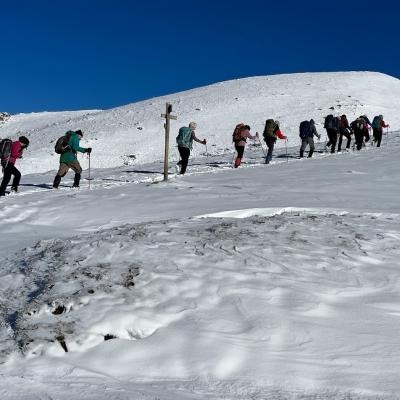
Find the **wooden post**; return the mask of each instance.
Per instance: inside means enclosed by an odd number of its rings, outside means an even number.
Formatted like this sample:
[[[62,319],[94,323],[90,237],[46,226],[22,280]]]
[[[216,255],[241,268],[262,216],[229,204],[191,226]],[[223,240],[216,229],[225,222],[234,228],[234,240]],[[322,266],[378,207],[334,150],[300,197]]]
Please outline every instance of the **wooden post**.
[[[164,160],[164,181],[168,181],[168,167],[169,147],[169,141],[170,121],[171,119],[175,120],[178,118],[175,116],[171,115],[172,110],[172,106],[170,103],[166,103],[166,113],[161,115],[162,118],[165,118],[166,121],[164,125],[165,129],[165,139]]]

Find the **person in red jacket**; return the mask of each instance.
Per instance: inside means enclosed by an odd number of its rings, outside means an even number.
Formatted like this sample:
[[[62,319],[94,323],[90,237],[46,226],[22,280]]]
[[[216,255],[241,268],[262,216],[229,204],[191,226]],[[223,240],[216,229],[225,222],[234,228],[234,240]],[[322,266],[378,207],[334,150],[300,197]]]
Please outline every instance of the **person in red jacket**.
[[[24,136],[20,136],[18,141],[12,142],[11,147],[11,151],[10,156],[6,159],[2,159],[1,162],[3,169],[4,176],[0,188],[0,196],[5,196],[7,186],[12,176],[14,176],[12,184],[11,191],[17,192],[19,183],[21,178],[21,174],[19,170],[15,166],[16,161],[18,158],[22,158],[23,151],[29,146],[29,140]]]

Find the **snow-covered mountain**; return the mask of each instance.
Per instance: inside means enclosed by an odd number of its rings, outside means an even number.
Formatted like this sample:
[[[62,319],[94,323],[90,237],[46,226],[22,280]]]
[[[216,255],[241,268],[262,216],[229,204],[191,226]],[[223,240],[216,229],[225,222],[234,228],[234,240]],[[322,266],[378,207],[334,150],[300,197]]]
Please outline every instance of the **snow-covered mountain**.
[[[179,127],[193,121],[198,122],[198,136],[208,138],[208,151],[213,154],[219,154],[232,149],[231,135],[234,127],[238,122],[246,122],[252,127],[252,131],[263,131],[265,119],[272,118],[280,120],[282,129],[292,143],[298,143],[298,127],[301,120],[314,118],[322,131],[323,117],[330,113],[338,115],[344,113],[351,119],[362,114],[372,117],[382,113],[393,129],[400,128],[400,80],[383,74],[371,72],[339,72],[335,73],[308,73],[254,77],[223,82],[204,87],[152,99],[108,110],[49,113],[39,113],[15,115],[0,128],[0,136],[17,136],[21,131],[31,139],[30,153],[24,166],[24,172],[43,172],[57,168],[58,158],[54,151],[54,141],[69,129],[81,129],[86,133],[81,145],[93,148],[92,162],[94,167],[103,168],[132,163],[138,164],[162,160],[164,141],[163,120],[160,115],[165,111],[165,102],[171,102],[178,120],[171,123],[172,131],[170,146],[172,160],[178,156],[175,147],[175,134]],[[194,148],[194,155],[204,151],[201,145]],[[284,145],[278,142],[277,146]]]

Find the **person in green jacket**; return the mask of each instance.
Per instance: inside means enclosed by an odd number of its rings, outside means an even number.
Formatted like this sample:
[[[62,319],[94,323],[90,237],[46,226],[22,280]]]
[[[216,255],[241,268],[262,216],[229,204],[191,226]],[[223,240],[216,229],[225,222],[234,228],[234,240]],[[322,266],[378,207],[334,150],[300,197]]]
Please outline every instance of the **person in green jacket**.
[[[58,188],[61,181],[61,178],[65,176],[70,168],[75,172],[74,182],[73,187],[78,188],[80,181],[82,169],[79,162],[77,158],[77,152],[86,153],[91,153],[92,149],[90,148],[84,148],[80,147],[80,141],[83,137],[83,133],[80,129],[76,131],[69,131],[71,132],[69,136],[67,151],[61,154],[60,159],[60,166],[57,174],[54,179],[53,188]]]

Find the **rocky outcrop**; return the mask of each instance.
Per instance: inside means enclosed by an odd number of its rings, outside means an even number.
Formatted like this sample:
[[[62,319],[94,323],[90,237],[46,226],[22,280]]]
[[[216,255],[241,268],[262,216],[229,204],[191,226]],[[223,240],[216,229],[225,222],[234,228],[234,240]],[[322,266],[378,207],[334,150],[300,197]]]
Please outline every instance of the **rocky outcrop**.
[[[10,118],[10,114],[6,112],[0,112],[0,122],[3,122],[9,119]]]

